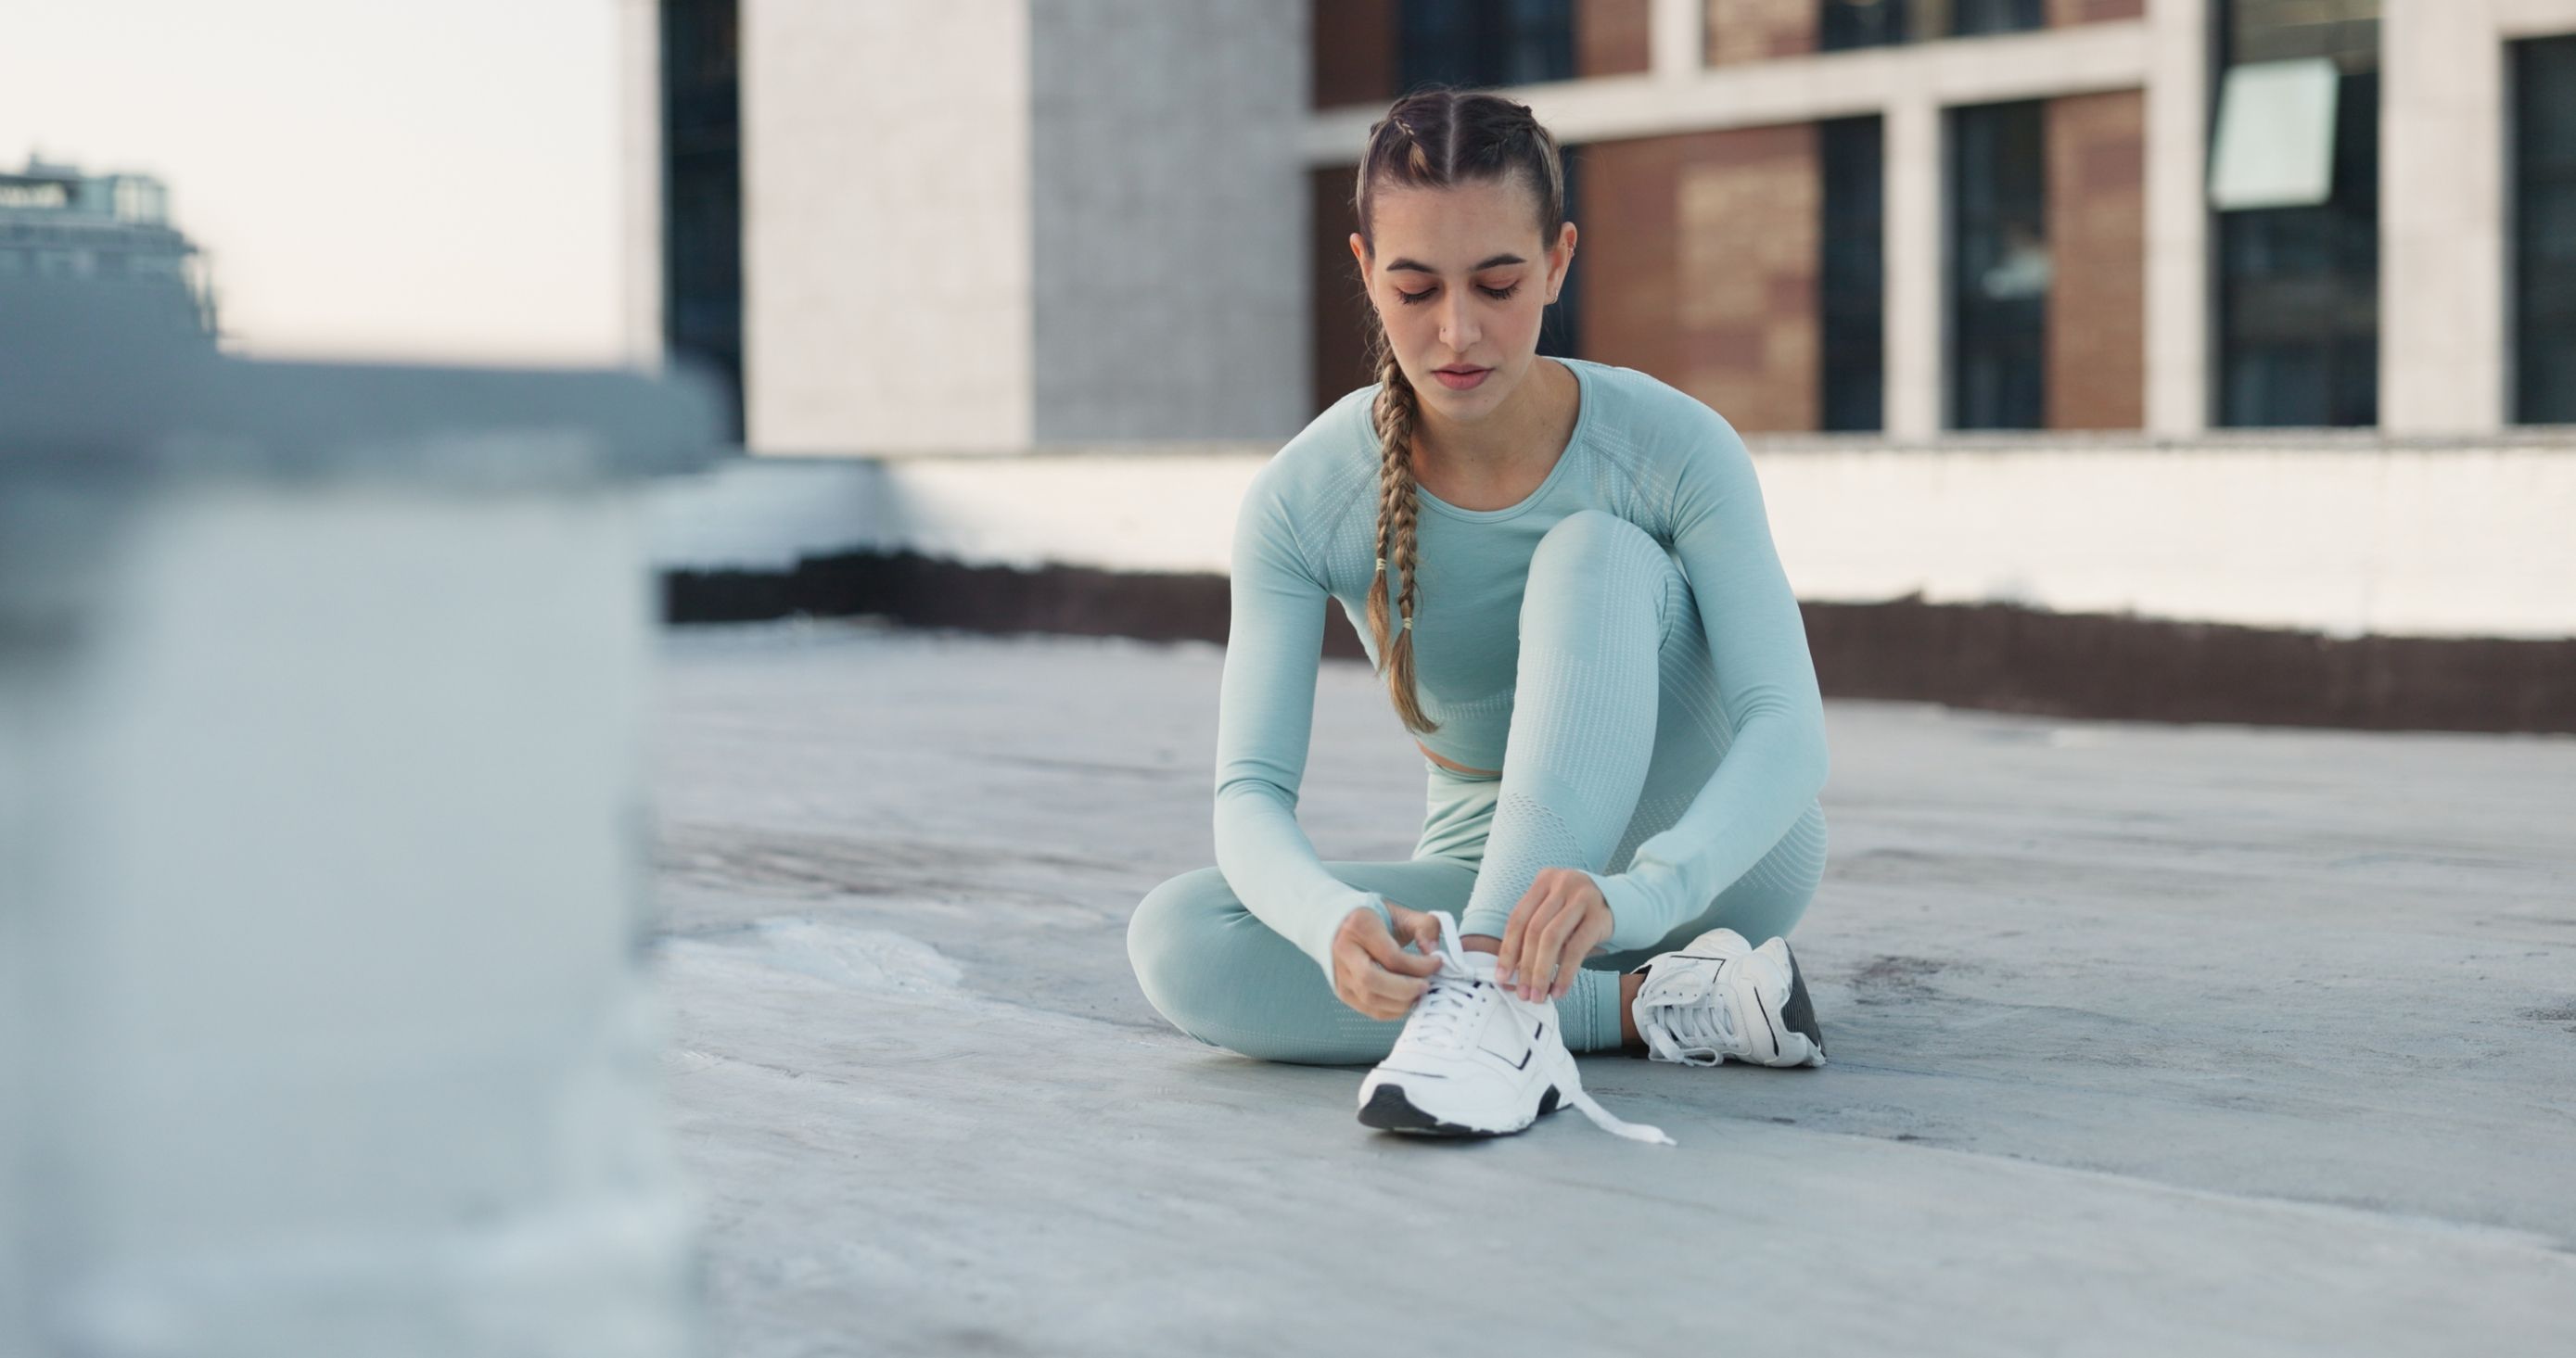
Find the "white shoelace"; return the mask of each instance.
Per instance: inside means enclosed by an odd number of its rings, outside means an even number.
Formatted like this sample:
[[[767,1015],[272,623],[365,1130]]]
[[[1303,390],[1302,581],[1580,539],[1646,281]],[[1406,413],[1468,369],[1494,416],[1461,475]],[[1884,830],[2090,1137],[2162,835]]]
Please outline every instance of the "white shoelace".
[[[1441,934],[1436,953],[1443,966],[1429,978],[1429,989],[1418,999],[1404,1036],[1425,1045],[1455,1052],[1481,1031],[1485,1008],[1506,998],[1502,987],[1469,966],[1453,915],[1435,911]],[[1625,1121],[1608,1112],[1583,1089],[1574,1061],[1563,1062],[1563,1078],[1557,1081],[1560,1096],[1584,1113],[1597,1127],[1629,1140],[1668,1145],[1678,1144],[1657,1127]]]
[[[1722,1064],[1723,1054],[1744,1050],[1732,1007],[1717,989],[1717,979],[1705,971],[1695,971],[1659,977],[1650,972],[1636,1003],[1637,1022],[1652,1051],[1667,1061],[1699,1065]],[[1691,981],[1699,982],[1695,994],[1683,987]],[[1704,1054],[1709,1060],[1693,1059]]]

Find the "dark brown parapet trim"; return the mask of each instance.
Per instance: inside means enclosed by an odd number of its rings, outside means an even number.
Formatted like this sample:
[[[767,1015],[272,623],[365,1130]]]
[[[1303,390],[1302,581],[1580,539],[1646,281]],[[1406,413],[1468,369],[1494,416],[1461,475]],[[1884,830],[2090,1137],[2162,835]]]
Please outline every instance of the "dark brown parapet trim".
[[[1828,696],[1935,702],[1962,707],[2074,718],[2222,722],[2396,730],[2576,732],[2576,641],[2371,636],[2352,639],[2236,625],[2037,611],[2012,605],[1934,605],[1911,598],[1868,604],[1806,602],[1801,605],[1822,688]],[[808,559],[792,572],[677,572],[665,576],[665,617],[674,624],[873,613],[909,626],[1224,642],[1229,605],[1228,582],[1222,575],[1119,572],[1058,566],[1038,570],[966,565],[905,552]],[[1338,606],[1328,605],[1324,655],[1362,660],[1366,656]]]
[[[2006,605],[1932,605],[1910,598],[1877,604],[1801,604],[1822,687],[1829,696],[1929,701],[1983,709],[2084,718],[2219,722],[2396,730],[2576,732],[2576,641],[2372,636],[2343,639],[2310,632],[2096,614],[2059,614]]]

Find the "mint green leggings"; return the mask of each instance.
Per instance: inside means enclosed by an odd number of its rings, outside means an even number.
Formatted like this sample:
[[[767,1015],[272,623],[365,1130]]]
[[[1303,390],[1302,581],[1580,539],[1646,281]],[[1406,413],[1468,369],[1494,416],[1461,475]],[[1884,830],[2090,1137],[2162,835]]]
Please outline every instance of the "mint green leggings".
[[[1567,519],[1568,541],[1534,556],[1522,599],[1517,684],[1502,778],[1468,776],[1424,759],[1429,781],[1426,817],[1413,857],[1403,861],[1325,861],[1334,877],[1411,909],[1452,914],[1465,932],[1497,934],[1543,866],[1580,866],[1603,874],[1624,870],[1637,844],[1673,824],[1714,771],[1727,739],[1700,617],[1682,569],[1652,537],[1624,520],[1589,512]],[[1312,959],[1246,909],[1216,867],[1207,865],[1164,881],[1143,897],[1130,919],[1127,948],[1141,988],[1158,1013],[1198,1041],[1262,1059],[1315,1064],[1372,1064],[1386,1056],[1404,1023],[1370,1019],[1342,1003]],[[1649,947],[1588,958],[1558,1005],[1565,1041],[1576,1051],[1612,1049],[1620,1045],[1619,973],[1720,925],[1734,928],[1754,944],[1788,933],[1804,912],[1823,873],[1827,837],[1820,807],[1812,807],[1755,866],[1718,894],[1705,911]],[[1597,600],[1653,588],[1668,592],[1662,610],[1602,609]],[[1602,754],[1644,741],[1651,729],[1652,750],[1624,758]],[[1638,711],[1650,691],[1656,711]]]

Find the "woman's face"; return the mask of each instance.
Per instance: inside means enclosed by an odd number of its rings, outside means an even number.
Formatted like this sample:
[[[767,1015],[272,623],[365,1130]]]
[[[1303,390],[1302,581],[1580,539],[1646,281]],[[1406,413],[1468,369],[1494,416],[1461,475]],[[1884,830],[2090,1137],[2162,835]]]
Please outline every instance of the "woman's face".
[[[1349,239],[1399,366],[1426,406],[1459,423],[1479,422],[1504,405],[1520,387],[1533,361],[1545,306],[1555,299],[1571,261],[1576,229],[1563,223],[1553,250],[1535,227],[1539,207],[1521,175],[1498,180],[1470,181],[1438,189],[1381,185],[1371,198],[1375,251],[1355,231]]]

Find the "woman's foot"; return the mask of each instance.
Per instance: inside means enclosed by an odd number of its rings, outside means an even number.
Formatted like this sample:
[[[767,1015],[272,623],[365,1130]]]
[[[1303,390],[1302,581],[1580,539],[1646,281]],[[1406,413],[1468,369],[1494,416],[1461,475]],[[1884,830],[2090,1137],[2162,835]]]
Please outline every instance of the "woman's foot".
[[[1490,1136],[1520,1132],[1566,1103],[1576,1107],[1599,1126],[1627,1138],[1671,1144],[1671,1139],[1655,1128],[1625,1122],[1606,1112],[1583,1091],[1574,1058],[1563,1042],[1553,1001],[1523,1001],[1493,981],[1494,954],[1461,948],[1453,916],[1440,913],[1442,965],[1411,1012],[1388,1057],[1365,1078],[1359,1092],[1358,1120],[1381,1130],[1452,1136]]]
[[[1703,932],[1683,949],[1662,953],[1631,970],[1641,980],[1629,1011],[1651,1059],[1714,1066],[1728,1059],[1774,1067],[1815,1066],[1825,1063],[1824,1043],[1802,975],[1784,937],[1775,936],[1756,949],[1731,927]]]

